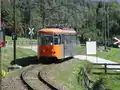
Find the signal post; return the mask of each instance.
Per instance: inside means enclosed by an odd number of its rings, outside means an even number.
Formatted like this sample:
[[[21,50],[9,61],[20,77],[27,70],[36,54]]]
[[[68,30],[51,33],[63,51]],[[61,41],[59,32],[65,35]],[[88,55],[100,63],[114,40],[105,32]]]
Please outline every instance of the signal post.
[[[2,73],[1,68],[1,64],[2,56],[1,52],[2,54],[1,48],[4,47],[5,43],[5,35],[3,31],[3,29],[2,31],[0,27],[0,74]],[[2,80],[1,74],[0,76],[0,86],[1,84],[1,78]]]

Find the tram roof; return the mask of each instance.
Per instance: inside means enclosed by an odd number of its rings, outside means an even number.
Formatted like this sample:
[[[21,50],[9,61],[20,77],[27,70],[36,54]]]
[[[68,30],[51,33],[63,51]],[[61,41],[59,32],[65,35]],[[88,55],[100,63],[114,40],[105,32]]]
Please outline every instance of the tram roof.
[[[64,29],[54,28],[43,28],[45,29],[41,29],[40,32],[40,33],[51,34],[76,34],[76,31],[68,29]]]

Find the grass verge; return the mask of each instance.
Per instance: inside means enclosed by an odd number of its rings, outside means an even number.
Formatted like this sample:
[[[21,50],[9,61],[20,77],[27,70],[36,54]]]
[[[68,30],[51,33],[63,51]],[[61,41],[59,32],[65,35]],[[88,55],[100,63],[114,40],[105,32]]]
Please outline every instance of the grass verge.
[[[52,75],[48,77],[54,77],[54,79],[51,79],[56,81],[56,83],[60,83],[62,85],[67,87],[68,89],[69,90],[85,90],[84,86],[80,83],[82,83],[79,79],[78,81],[78,77],[83,78],[79,73],[82,67],[83,68],[85,66],[89,66],[88,70],[90,68],[92,69],[90,70],[89,71],[88,76],[90,80],[92,80],[94,82],[98,80],[99,78],[103,78],[105,82],[104,84],[105,88],[107,88],[113,90],[119,90],[120,88],[120,72],[118,71],[108,71],[107,75],[106,73],[105,75],[104,70],[97,69],[97,68],[101,68],[103,66],[93,66],[91,67],[90,63],[89,63],[86,61],[82,61],[74,59],[73,60],[59,64],[49,70],[53,71],[52,72],[51,71]]]
[[[107,52],[105,51],[99,52],[101,51],[97,51],[97,52],[96,56],[102,58],[116,62],[120,63],[120,48],[110,48],[112,49]],[[85,56],[85,51],[86,47],[84,46],[82,46],[78,45],[77,47],[76,54],[84,54]],[[93,56],[94,56],[94,55],[93,54]]]
[[[100,69],[102,70],[96,68],[100,68],[103,66],[93,66],[91,72],[90,74],[89,72],[89,76],[92,78],[90,79],[94,81],[100,79],[98,78],[103,78],[105,82],[105,84],[104,82],[105,88],[109,88],[111,90],[120,90],[120,71],[113,71],[115,70],[110,71],[112,70],[108,71],[107,72],[105,75],[104,70]]]
[[[67,87],[67,90],[83,90],[83,89],[79,83],[78,85],[78,80],[77,79],[78,73],[80,69],[79,68],[84,65],[85,62],[74,59],[72,59],[72,60],[61,63],[54,66],[50,69],[51,71],[51,73],[49,75],[50,78],[52,78],[51,82],[54,80],[57,84],[57,85],[61,84],[60,85]]]
[[[17,37],[17,40],[29,40],[31,39],[21,37]],[[5,39],[8,40],[12,40],[12,36],[5,36]]]
[[[107,59],[108,60],[109,60],[120,63],[120,48],[111,48],[111,50],[107,52],[106,51],[100,52],[97,53],[97,56],[103,58]]]
[[[13,60],[13,48],[11,47],[3,47],[2,50],[2,58],[1,62],[2,70],[8,71],[7,70],[7,69],[10,65],[11,67],[11,63]],[[30,56],[34,56],[37,54],[35,52],[29,49],[17,48],[16,51],[16,60],[22,58],[28,57]]]

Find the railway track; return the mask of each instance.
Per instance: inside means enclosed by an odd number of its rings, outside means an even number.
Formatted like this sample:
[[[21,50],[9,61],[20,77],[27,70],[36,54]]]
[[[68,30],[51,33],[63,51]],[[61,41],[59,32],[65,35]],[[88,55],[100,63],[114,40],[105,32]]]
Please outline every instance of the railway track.
[[[40,76],[41,72],[40,74],[41,71],[43,67],[44,66],[40,64],[38,65],[30,66],[22,71],[21,75],[20,76],[21,79],[24,84],[27,88],[29,90],[58,90],[58,89],[51,85],[41,77],[41,74]]]
[[[24,70],[23,70],[20,76],[20,78],[24,84],[27,88],[29,90],[33,90],[33,89],[25,79],[24,77],[28,70],[32,69],[32,66],[28,68]]]

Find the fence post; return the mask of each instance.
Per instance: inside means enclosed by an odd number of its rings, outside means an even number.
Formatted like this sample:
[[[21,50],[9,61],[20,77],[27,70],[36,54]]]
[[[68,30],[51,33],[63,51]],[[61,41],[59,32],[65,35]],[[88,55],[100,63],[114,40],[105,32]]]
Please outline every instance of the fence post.
[[[105,73],[107,73],[107,64],[105,63],[104,65]]]

